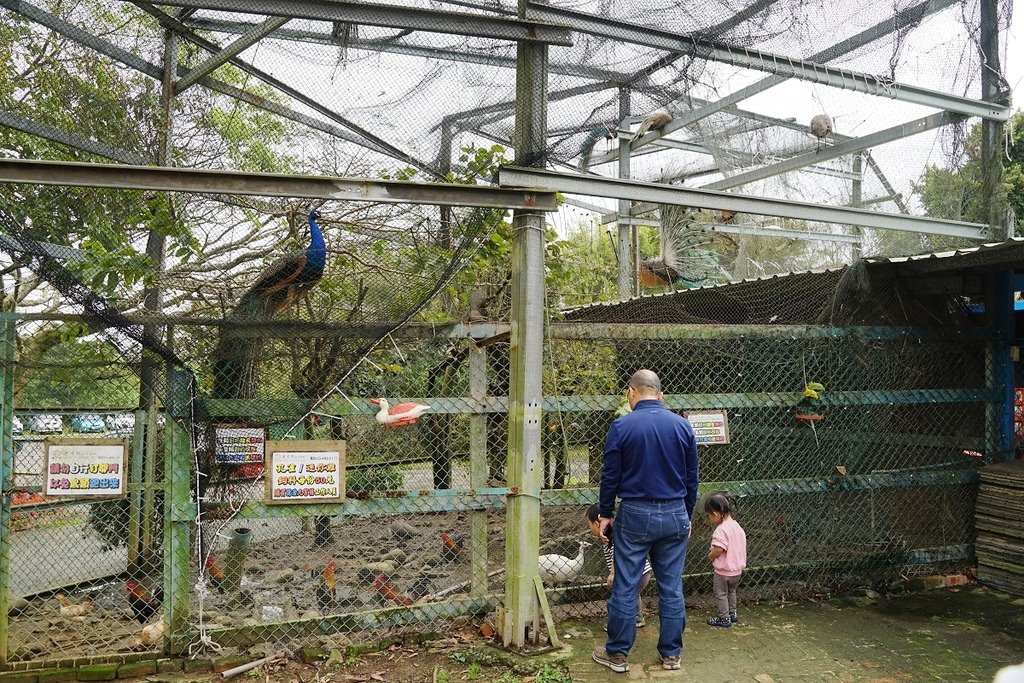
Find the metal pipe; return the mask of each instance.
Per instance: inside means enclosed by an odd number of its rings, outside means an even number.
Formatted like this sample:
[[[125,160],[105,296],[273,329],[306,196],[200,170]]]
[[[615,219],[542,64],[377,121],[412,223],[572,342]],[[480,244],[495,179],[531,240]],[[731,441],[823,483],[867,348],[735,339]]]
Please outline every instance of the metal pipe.
[[[250,670],[258,667],[280,657],[282,655],[276,654],[223,671],[220,673],[221,679],[227,679]]]
[[[247,548],[251,540],[251,529],[240,527],[233,530],[232,535],[229,541],[225,559],[225,577],[223,582],[225,590],[229,592],[235,592],[239,590],[247,552]]]

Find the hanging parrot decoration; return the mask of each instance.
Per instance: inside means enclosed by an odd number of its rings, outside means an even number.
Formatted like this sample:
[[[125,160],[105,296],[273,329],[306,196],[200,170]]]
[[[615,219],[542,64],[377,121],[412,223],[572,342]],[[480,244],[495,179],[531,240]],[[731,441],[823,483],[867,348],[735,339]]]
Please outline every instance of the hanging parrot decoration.
[[[795,417],[798,419],[810,420],[823,419],[822,410],[821,397],[825,389],[823,385],[817,382],[811,382],[806,385],[801,398],[796,407],[797,413]]]

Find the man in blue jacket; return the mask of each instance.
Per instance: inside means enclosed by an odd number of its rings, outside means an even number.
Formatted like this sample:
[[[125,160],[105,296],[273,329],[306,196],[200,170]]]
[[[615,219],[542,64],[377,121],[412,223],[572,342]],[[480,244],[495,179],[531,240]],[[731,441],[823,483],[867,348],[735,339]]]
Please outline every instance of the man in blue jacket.
[[[679,669],[686,618],[682,584],[682,574],[690,532],[690,522],[697,499],[699,477],[696,438],[688,420],[664,408],[660,378],[651,370],[639,370],[629,379],[627,398],[632,411],[614,421],[607,435],[600,486],[599,519],[601,539],[607,543],[609,530],[613,541],[615,574],[608,606],[608,636],[605,646],[594,649],[593,660],[617,672],[628,672],[628,655],[636,636],[635,612],[640,580],[645,559],[649,555],[658,586],[660,633],[657,647],[664,669]],[[617,496],[620,502],[617,516],[614,507]]]

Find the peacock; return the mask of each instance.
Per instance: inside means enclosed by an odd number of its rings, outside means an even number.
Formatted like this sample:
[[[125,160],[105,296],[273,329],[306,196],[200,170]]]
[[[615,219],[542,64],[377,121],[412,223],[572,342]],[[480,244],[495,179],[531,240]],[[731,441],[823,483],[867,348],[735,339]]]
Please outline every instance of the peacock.
[[[602,123],[592,129],[580,144],[580,155],[579,170],[586,171],[589,166],[593,150],[597,142],[602,138],[609,142],[618,137],[618,126],[614,123]]]
[[[696,212],[684,207],[661,205],[660,209],[661,221],[661,253],[657,257],[642,260],[639,265],[639,279],[642,286],[663,288],[678,285],[697,287],[713,273],[718,271],[717,261],[710,247],[711,240],[707,228],[696,220]]]
[[[312,209],[308,216],[311,244],[302,252],[288,254],[278,258],[265,269],[243,295],[227,317],[231,320],[251,320],[272,318],[293,305],[320,281],[326,265],[326,246],[323,233],[316,220],[321,217],[318,211]],[[220,341],[214,354],[214,398],[251,398],[255,395],[260,346],[259,338],[234,336],[230,327],[223,327],[221,331]]]

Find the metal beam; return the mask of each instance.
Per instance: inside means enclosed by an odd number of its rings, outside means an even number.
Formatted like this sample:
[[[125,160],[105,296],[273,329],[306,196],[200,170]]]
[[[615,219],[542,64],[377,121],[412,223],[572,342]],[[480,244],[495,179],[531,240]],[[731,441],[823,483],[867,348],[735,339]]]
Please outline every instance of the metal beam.
[[[377,202],[431,204],[493,208],[514,208],[541,211],[556,211],[555,193],[510,190],[491,187],[437,183],[420,183],[326,176],[314,176],[175,168],[149,167],[10,159],[0,159],[0,182],[27,183],[221,194],[232,194]]]
[[[851,243],[859,244],[862,240],[859,236],[843,234],[836,234],[751,225],[738,225],[713,223],[708,225],[709,230],[713,232],[747,235],[752,235],[813,241],[821,241]]]
[[[576,31],[616,40],[623,40],[653,48],[690,55],[696,58],[725,63],[740,67],[883,97],[905,101],[965,115],[1003,121],[1009,118],[1010,108],[1002,104],[987,102],[898,82],[884,77],[747,48],[739,48],[689,35],[680,35],[545,4],[534,0],[528,0],[528,5],[536,16],[563,24]]]
[[[320,103],[251,64],[237,57],[232,57],[229,62],[298,102],[307,106],[331,120],[356,133],[360,138],[349,134],[336,135],[334,126],[325,127],[309,123],[316,120],[266,99],[251,94],[233,86],[217,81],[208,76],[200,79],[201,84],[212,89],[305,124],[372,150],[407,163],[440,179],[445,176],[428,163],[420,160],[380,138],[340,115],[327,106]],[[211,53],[219,53],[222,47],[200,36],[185,24],[157,7],[143,0],[131,0],[135,5],[155,17],[163,27],[173,31]]]
[[[174,91],[178,94],[197,82],[204,76],[211,73],[217,68],[238,55],[243,51],[285,24],[289,21],[290,17],[268,17],[265,21],[248,31],[231,44],[209,58],[177,81]]]
[[[17,130],[67,146],[71,148],[88,152],[111,160],[129,164],[145,165],[153,160],[136,153],[111,147],[102,143],[71,133],[59,130],[47,124],[29,120],[10,112],[0,110],[0,125]]]
[[[161,68],[105,40],[83,30],[22,0],[0,0],[0,5],[31,20],[159,81],[163,78]],[[382,147],[345,130],[295,111],[285,106],[207,76],[199,82],[213,90],[339,138],[385,155],[410,163],[408,156],[401,152],[398,156],[386,147]],[[174,21],[169,15],[153,8],[156,13]],[[144,3],[136,2],[139,6],[148,11]],[[192,33],[187,26],[182,25],[187,33]],[[220,47],[214,46],[211,51],[216,52]],[[187,35],[189,39],[195,41],[195,36]],[[182,69],[180,73],[187,73]]]
[[[728,177],[700,186],[702,189],[721,190],[737,187],[770,177],[807,167],[824,160],[837,158],[957,122],[963,118],[946,112],[942,112],[834,145],[823,147],[816,151],[790,158],[780,162]]]
[[[678,205],[697,209],[730,210],[742,213],[887,229],[946,235],[979,240],[986,239],[987,225],[876,212],[848,207],[836,207],[701,189],[695,189],[634,181],[569,174],[504,165],[499,171],[499,184],[506,187],[541,188],[545,191],[558,191],[568,193]]]
[[[564,46],[572,46],[571,33],[566,27],[540,22],[456,12],[383,5],[375,5],[335,0],[263,0],[255,4],[250,0],[161,0],[160,4],[250,14],[255,12],[299,18],[380,26],[392,28],[516,41],[534,42]]]
[[[512,69],[516,68],[515,58],[481,52],[473,52],[471,48],[466,50],[450,50],[412,43],[407,41],[400,42],[394,38],[368,40],[356,36],[349,39],[345,46],[350,49],[388,53]],[[552,63],[549,68],[550,72],[576,77],[621,82],[627,81],[629,76],[622,73],[575,63]],[[195,17],[186,22],[192,29],[228,34],[242,34],[254,27],[255,23]],[[272,37],[279,40],[338,46],[339,40],[327,32],[284,28],[273,32]]]

